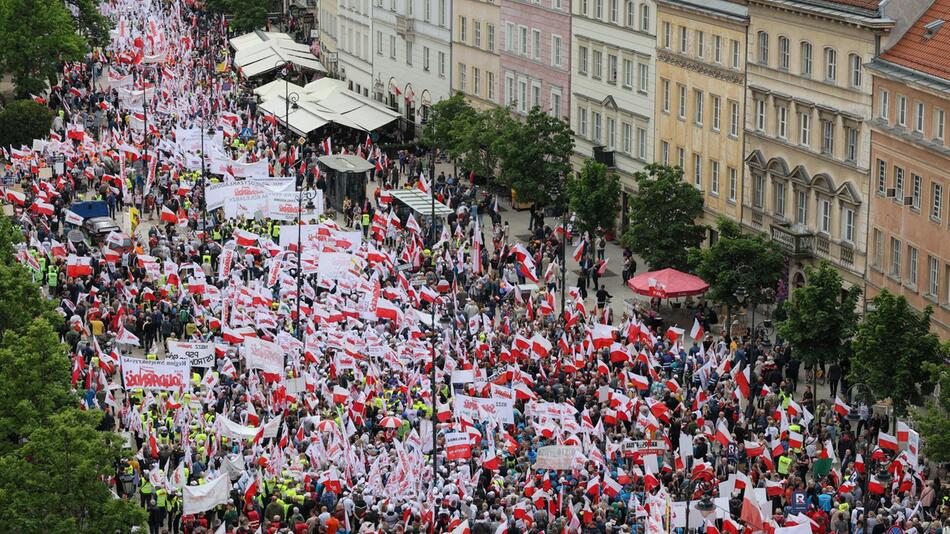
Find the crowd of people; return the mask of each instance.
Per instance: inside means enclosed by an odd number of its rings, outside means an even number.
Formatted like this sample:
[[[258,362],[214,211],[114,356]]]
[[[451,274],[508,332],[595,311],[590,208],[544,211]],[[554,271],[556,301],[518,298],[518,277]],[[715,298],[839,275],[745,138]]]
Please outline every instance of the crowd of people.
[[[912,429],[892,423],[847,388],[825,397],[798,383],[799,365],[791,348],[757,338],[756,343],[712,332],[711,312],[696,318],[691,331],[656,323],[636,311],[612,316],[611,296],[599,280],[607,264],[603,237],[572,235],[571,226],[545,224],[544,212],[533,213],[529,242],[518,242],[493,199],[482,199],[464,179],[428,172],[415,150],[386,153],[356,131],[301,144],[285,135],[279,119],[258,109],[249,85],[232,65],[225,22],[188,3],[109,0],[101,8],[116,24],[111,45],[63,68],[61,79],[46,98],[56,115],[50,136],[31,147],[12,147],[4,195],[25,238],[17,254],[67,319],[61,332],[73,362],[72,380],[85,408],[104,410],[103,428],[127,435],[131,454],[109,481],[118,498],[136,500],[148,510],[150,533],[259,532],[647,533],[674,531],[867,534],[930,534],[950,527],[944,467],[928,462]],[[206,206],[206,176],[217,182],[248,179],[211,164],[212,152],[241,164],[266,161],[267,177],[293,177],[297,190],[326,189],[316,158],[330,151],[364,155],[376,168],[367,179],[367,199],[347,199],[346,213],[303,218],[313,240],[299,250],[280,237],[302,221],[237,216]],[[453,213],[437,224],[395,215],[391,189],[413,187],[437,196]],[[214,347],[208,363],[186,365],[185,381],[173,382],[130,373],[128,365],[161,365],[183,344]],[[77,239],[76,201],[101,200],[130,231]],[[208,132],[206,154],[175,137],[195,127]],[[573,254],[581,269],[563,288],[560,271],[567,254]],[[638,269],[633,256],[622,258],[625,281]]]

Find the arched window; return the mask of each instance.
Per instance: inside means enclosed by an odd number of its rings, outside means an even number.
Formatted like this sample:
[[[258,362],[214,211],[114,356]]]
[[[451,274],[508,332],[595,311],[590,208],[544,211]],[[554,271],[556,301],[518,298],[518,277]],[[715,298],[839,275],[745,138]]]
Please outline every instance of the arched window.
[[[830,48],[825,48],[825,80],[831,82],[837,81],[837,53],[835,49],[828,47]]]
[[[767,33],[763,31],[759,31],[757,35],[758,39],[758,62],[764,65],[768,65],[769,47],[769,37]]]
[[[849,56],[850,78],[850,86],[856,88],[860,88],[862,84],[862,61],[860,56],[856,54],[852,54]]]
[[[812,73],[812,45],[808,42],[803,41],[801,44],[801,76],[811,77]]]
[[[788,38],[784,36],[780,36],[778,40],[779,52],[779,68],[783,70],[788,70],[790,62],[790,42]]]

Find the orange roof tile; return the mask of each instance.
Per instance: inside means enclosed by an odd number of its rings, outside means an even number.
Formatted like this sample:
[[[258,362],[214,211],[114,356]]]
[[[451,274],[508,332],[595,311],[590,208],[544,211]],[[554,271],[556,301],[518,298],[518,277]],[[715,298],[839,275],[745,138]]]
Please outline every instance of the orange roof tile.
[[[881,55],[881,59],[915,70],[945,79],[950,81],[950,0],[936,0],[933,4],[914,24],[894,46]],[[938,31],[929,38],[925,38],[926,31],[924,26],[938,19],[947,21]]]
[[[856,7],[869,10],[876,11],[883,0],[825,0],[828,2],[834,4],[839,4]]]

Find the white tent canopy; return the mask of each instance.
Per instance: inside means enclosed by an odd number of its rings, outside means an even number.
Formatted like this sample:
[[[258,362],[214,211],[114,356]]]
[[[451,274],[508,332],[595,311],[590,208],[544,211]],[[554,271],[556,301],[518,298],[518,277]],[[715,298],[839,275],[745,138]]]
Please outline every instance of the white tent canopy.
[[[346,88],[345,82],[329,78],[323,78],[308,84],[304,87],[278,79],[256,88],[253,92],[261,98],[261,107],[264,111],[273,115],[281,122],[289,121],[289,127],[298,134],[305,135],[331,122],[359,130],[373,131],[397,119],[399,114],[383,105]],[[298,100],[288,108],[286,98],[294,99],[294,94]]]
[[[423,216],[431,216],[434,207],[434,212],[437,217],[446,216],[454,211],[439,201],[433,201],[430,195],[423,192],[417,189],[400,189],[390,191],[393,198],[401,202],[417,213]]]
[[[326,70],[307,45],[296,43],[288,34],[276,32],[265,32],[257,30],[253,32],[230,39],[231,46],[235,49],[234,63],[245,78],[248,78],[280,68],[284,64],[288,62],[304,69],[320,72],[326,72]]]

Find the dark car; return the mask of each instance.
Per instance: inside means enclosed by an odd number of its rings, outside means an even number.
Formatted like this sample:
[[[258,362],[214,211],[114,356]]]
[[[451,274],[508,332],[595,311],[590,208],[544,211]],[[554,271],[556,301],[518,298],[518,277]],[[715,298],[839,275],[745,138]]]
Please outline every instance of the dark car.
[[[121,229],[115,221],[109,217],[91,217],[83,221],[83,228],[89,236],[95,240],[100,241],[113,232],[121,232]]]

